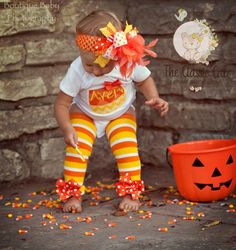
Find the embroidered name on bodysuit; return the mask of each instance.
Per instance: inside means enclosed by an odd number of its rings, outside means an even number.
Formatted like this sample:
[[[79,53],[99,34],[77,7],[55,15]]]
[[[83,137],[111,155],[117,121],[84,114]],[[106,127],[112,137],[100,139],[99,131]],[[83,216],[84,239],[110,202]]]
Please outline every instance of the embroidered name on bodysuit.
[[[104,105],[112,102],[117,99],[121,96],[125,94],[125,92],[122,86],[115,86],[108,90],[105,88],[100,89],[92,90],[89,91],[89,101],[90,105]]]

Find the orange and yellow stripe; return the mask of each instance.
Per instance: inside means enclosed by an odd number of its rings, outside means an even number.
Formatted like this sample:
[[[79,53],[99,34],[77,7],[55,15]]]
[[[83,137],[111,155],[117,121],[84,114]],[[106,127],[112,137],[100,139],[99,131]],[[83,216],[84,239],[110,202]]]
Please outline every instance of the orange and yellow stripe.
[[[138,152],[136,133],[136,121],[133,115],[128,113],[116,119],[111,121],[106,128],[106,133],[110,143],[112,150],[113,154],[114,154],[117,161],[119,172],[121,176],[125,175],[128,171],[132,180],[140,180],[141,170],[141,164]]]
[[[66,181],[72,179],[78,183],[79,185],[83,185],[85,174],[86,172],[88,159],[91,154],[93,145],[96,135],[96,128],[94,124],[93,120],[86,115],[81,113],[74,113],[70,115],[71,124],[77,133],[78,139],[78,146],[84,157],[85,161],[80,158],[75,148],[69,145],[66,146],[66,154],[64,164],[64,177]]]

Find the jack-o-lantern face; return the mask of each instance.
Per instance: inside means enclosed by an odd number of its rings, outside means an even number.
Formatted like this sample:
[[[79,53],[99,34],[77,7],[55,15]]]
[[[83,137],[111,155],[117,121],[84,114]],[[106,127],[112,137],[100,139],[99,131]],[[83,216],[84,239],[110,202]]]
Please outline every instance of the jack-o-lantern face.
[[[232,178],[226,180],[225,182],[224,177],[222,174],[221,169],[222,166],[216,166],[218,167],[214,167],[213,172],[212,172],[210,177],[214,179],[212,179],[213,182],[216,177],[222,177],[222,180],[224,180],[218,183],[218,186],[214,186],[213,183],[209,183],[195,182],[194,183],[198,188],[198,189],[202,190],[207,187],[207,186],[211,188],[212,191],[216,191],[221,189],[221,187],[226,186],[224,187],[229,188],[232,182]],[[200,159],[196,158],[193,163],[192,166],[195,168],[203,168],[208,167],[204,165],[204,164]],[[229,156],[223,167],[229,167],[233,166],[234,161],[232,156],[230,154]],[[210,178],[209,179],[210,181]]]
[[[236,139],[232,139],[202,140],[190,142],[175,144],[169,147],[168,150],[170,152],[173,165],[174,174],[178,190],[184,198],[193,201],[204,202],[220,200],[226,197],[232,193],[236,185]]]

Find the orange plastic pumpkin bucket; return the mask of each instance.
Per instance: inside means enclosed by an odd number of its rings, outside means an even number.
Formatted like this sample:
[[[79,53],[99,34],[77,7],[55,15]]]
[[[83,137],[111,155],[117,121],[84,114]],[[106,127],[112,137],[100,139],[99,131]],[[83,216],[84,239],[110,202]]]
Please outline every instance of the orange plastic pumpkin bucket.
[[[236,184],[236,138],[234,139],[219,139],[195,141],[176,144],[172,145],[167,148],[167,154],[170,153],[173,165],[173,169],[177,187],[180,193],[185,199],[193,201],[205,202],[223,199],[233,192]]]

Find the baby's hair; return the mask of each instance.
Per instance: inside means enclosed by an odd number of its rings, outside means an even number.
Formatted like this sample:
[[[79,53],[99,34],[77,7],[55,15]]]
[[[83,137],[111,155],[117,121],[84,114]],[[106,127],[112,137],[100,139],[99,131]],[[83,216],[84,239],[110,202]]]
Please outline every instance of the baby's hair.
[[[118,31],[122,30],[122,24],[118,17],[112,12],[111,11],[103,10],[97,10],[92,12],[81,20],[78,23],[76,27],[76,33],[79,34],[86,34],[93,35],[102,36],[100,29],[101,28],[105,27],[108,23],[109,22],[111,22]]]

